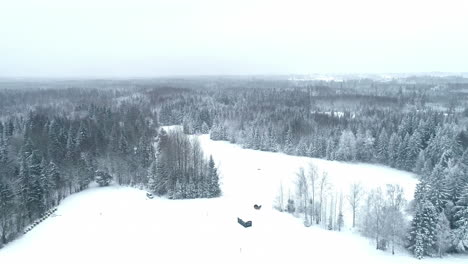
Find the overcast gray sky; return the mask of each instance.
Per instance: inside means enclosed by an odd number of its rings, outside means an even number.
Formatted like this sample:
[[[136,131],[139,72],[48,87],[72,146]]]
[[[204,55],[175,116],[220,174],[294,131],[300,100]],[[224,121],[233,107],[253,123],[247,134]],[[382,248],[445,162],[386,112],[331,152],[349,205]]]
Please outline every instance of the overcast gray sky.
[[[371,0],[336,0],[310,1],[238,0],[232,1],[210,0],[191,1],[187,0],[150,1],[140,0],[82,0],[78,1],[58,0],[29,1],[19,0],[0,0],[0,76],[47,77],[136,77],[176,75],[243,74],[281,74],[387,72],[427,72],[431,71],[468,72],[468,0],[391,0],[387,1]]]

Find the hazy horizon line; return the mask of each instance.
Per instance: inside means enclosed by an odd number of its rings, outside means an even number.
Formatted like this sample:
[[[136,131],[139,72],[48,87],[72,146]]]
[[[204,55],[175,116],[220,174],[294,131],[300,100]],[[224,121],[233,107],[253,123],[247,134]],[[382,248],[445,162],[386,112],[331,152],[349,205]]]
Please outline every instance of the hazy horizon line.
[[[79,80],[102,79],[117,79],[121,80],[130,79],[154,79],[177,78],[196,78],[219,77],[283,77],[306,76],[316,77],[323,76],[333,77],[334,76],[355,76],[364,75],[366,76],[379,75],[383,76],[388,74],[390,77],[415,76],[447,77],[451,76],[468,78],[468,71],[464,72],[456,71],[412,71],[410,72],[335,72],[313,73],[270,73],[260,74],[254,73],[250,74],[246,73],[238,74],[190,74],[142,75],[94,75],[71,75],[67,76],[25,75],[0,75],[0,79],[45,80],[49,79],[56,80],[69,80],[74,79]]]

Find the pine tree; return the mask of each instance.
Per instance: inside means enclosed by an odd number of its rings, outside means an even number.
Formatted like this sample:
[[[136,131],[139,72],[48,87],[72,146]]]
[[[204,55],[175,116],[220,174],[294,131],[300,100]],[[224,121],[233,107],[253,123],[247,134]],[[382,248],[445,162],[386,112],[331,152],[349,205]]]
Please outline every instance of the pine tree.
[[[406,156],[406,163],[405,168],[408,170],[412,170],[415,166],[415,164],[418,159],[422,149],[422,135],[417,129],[410,137],[408,142]]]
[[[204,134],[208,134],[209,132],[209,128],[207,124],[205,123],[207,122],[203,122],[201,128],[201,133]]]
[[[108,173],[104,171],[100,170],[96,171],[96,181],[101,187],[109,185],[112,179],[112,176]]]
[[[442,211],[449,196],[448,192],[447,187],[444,170],[441,164],[439,162],[434,169],[429,179],[428,183],[430,187],[429,188],[427,196],[438,212],[442,212]]]
[[[157,160],[153,160],[148,170],[148,188],[151,192],[156,193],[158,188],[158,180],[157,182],[158,176],[158,167]]]
[[[348,131],[344,131],[340,137],[340,140],[338,145],[338,149],[336,153],[336,159],[346,161],[354,161],[356,158],[357,147],[356,146],[356,140],[354,135],[352,131],[346,130]]]
[[[464,207],[457,212],[455,216],[458,219],[455,223],[455,228],[453,231],[455,240],[454,241],[455,250],[458,252],[464,252],[468,251],[468,207]]]
[[[53,188],[57,194],[56,200],[55,204],[58,204],[63,198],[63,191],[65,187],[65,180],[63,176],[60,172],[59,169],[56,164],[52,161],[51,160],[47,168],[47,172],[48,176],[52,183]]]
[[[54,190],[53,189],[53,184],[49,176],[48,171],[48,165],[45,159],[43,158],[41,162],[41,169],[42,169],[40,177],[40,182],[43,193],[43,197],[42,199],[45,205],[45,209],[49,208],[49,207],[51,203],[51,195]]]
[[[437,210],[430,201],[426,200],[422,200],[417,206],[416,213],[411,223],[411,226],[409,234],[409,241],[410,245],[409,248],[418,259],[420,259],[427,255],[432,256],[436,251],[437,233],[437,225],[439,213],[438,214]]]
[[[57,121],[55,119],[51,121],[50,126],[48,132],[48,157],[52,160],[58,163],[60,163],[63,159],[65,153],[64,152],[64,147],[60,141],[60,127]]]
[[[449,163],[448,167],[443,171],[446,176],[447,182],[448,199],[454,204],[456,203],[458,199],[462,196],[463,190],[465,186],[468,186],[468,179],[464,173],[459,163]]]
[[[407,165],[408,165],[407,162],[406,157],[407,159],[408,146],[410,137],[409,134],[406,134],[402,141],[400,143],[397,150],[397,156],[396,160],[397,160],[396,164],[396,168],[405,169],[403,170],[408,170]]]
[[[212,156],[210,154],[209,163],[209,167],[208,171],[209,175],[209,180],[210,184],[209,185],[209,189],[210,197],[219,197],[221,194],[221,192],[219,184],[219,177],[217,171],[217,167],[216,169],[215,164]]]
[[[376,145],[376,154],[378,162],[382,163],[383,164],[387,164],[388,162],[388,150],[389,140],[388,135],[385,129],[386,128],[383,128],[377,140]]]
[[[37,217],[45,211],[44,190],[43,188],[44,184],[42,181],[43,179],[41,176],[43,171],[41,166],[42,160],[37,150],[33,150],[32,154],[28,157],[27,162],[27,168],[30,180],[27,195],[27,208],[30,215],[30,220],[32,220],[32,217]]]
[[[89,146],[88,145],[89,138],[89,134],[87,126],[84,121],[81,121],[80,124],[77,134],[76,139],[76,145],[78,152],[80,152],[87,151]]]
[[[447,251],[450,248],[452,240],[450,226],[450,224],[444,212],[440,212],[437,219],[436,238],[436,246],[439,258],[440,257],[442,257]]]
[[[399,167],[398,160],[399,155],[398,150],[401,143],[401,140],[399,136],[394,132],[391,136],[389,141],[388,148],[388,164],[393,167]]]
[[[417,174],[417,175],[421,175],[423,173],[425,164],[426,164],[425,154],[424,150],[420,150],[420,151],[416,160],[413,170],[413,172]]]
[[[8,160],[8,142],[6,139],[5,140],[1,134],[0,135],[0,166],[4,167],[7,166]]]
[[[366,131],[363,143],[363,148],[364,152],[362,155],[362,161],[369,162],[373,160],[375,156],[375,151],[374,147],[375,139],[373,136],[371,131],[370,130],[366,130]]]
[[[293,138],[292,129],[289,125],[288,128],[286,131],[284,145],[284,153],[288,154],[292,154],[293,152],[294,147],[293,146]]]
[[[78,155],[78,151],[76,146],[75,135],[74,135],[72,126],[70,126],[68,132],[66,148],[66,158],[69,163],[72,163],[77,159]]]
[[[130,148],[126,137],[124,133],[122,132],[119,139],[118,148],[119,154],[124,155],[128,155],[130,152]]]
[[[465,185],[463,192],[460,197],[456,204],[455,209],[454,220],[454,228],[453,233],[455,250],[458,252],[468,252],[468,185]]]
[[[11,219],[13,216],[15,208],[15,195],[13,189],[9,183],[3,182],[0,177],[0,245],[8,243],[7,239],[12,222]]]

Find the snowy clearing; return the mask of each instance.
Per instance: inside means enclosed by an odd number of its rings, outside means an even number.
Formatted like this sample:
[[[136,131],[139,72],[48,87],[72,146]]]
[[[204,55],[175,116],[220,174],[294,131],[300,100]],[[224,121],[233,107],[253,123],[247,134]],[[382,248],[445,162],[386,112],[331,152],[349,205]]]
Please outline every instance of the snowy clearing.
[[[208,135],[198,137],[206,154],[212,154],[221,174],[223,197],[214,199],[172,200],[161,198],[147,199],[145,191],[127,187],[114,186],[102,188],[94,187],[66,198],[54,214],[27,234],[0,250],[0,263],[27,263],[32,261],[42,263],[155,263],[298,263],[308,260],[318,263],[343,263],[347,262],[374,263],[415,263],[417,260],[404,251],[398,251],[394,257],[390,253],[375,250],[372,242],[355,234],[347,228],[344,232],[327,231],[317,227],[304,228],[301,219],[272,210],[272,203],[277,194],[280,181],[287,187],[295,178],[295,174],[301,166],[307,169],[310,160],[322,171],[327,171],[333,185],[338,189],[347,190],[350,183],[360,181],[368,188],[389,183],[398,183],[404,187],[407,198],[411,198],[417,181],[412,174],[384,167],[364,164],[351,164],[244,149],[230,143],[210,141]],[[466,256],[453,256],[442,259],[423,259],[421,263],[463,263],[468,261]],[[253,221],[252,228],[244,228],[237,223],[237,217]],[[262,210],[254,210],[253,204],[262,204]]]

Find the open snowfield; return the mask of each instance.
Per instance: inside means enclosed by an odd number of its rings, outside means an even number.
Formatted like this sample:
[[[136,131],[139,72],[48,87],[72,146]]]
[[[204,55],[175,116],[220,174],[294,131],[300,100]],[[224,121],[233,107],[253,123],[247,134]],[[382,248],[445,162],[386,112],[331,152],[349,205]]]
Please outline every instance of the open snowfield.
[[[162,198],[146,199],[145,191],[127,187],[112,186],[103,188],[94,187],[66,198],[54,214],[28,233],[0,250],[0,263],[199,263],[407,263],[468,263],[468,257],[462,256],[417,260],[403,251],[398,251],[394,257],[389,253],[375,250],[372,242],[355,234],[347,228],[342,232],[327,231],[317,227],[304,228],[301,220],[288,214],[271,209],[281,181],[284,186],[290,186],[299,167],[307,167],[311,161],[322,171],[327,171],[334,188],[347,191],[349,183],[360,181],[368,188],[389,183],[398,183],[404,187],[407,197],[411,198],[417,181],[412,174],[384,167],[361,164],[349,164],[245,149],[226,142],[212,142],[205,134],[198,137],[206,154],[212,154],[221,174],[223,196],[215,199],[169,200]],[[245,229],[237,223],[237,216],[253,221],[253,227]],[[252,209],[255,203],[263,205],[260,211]]]

